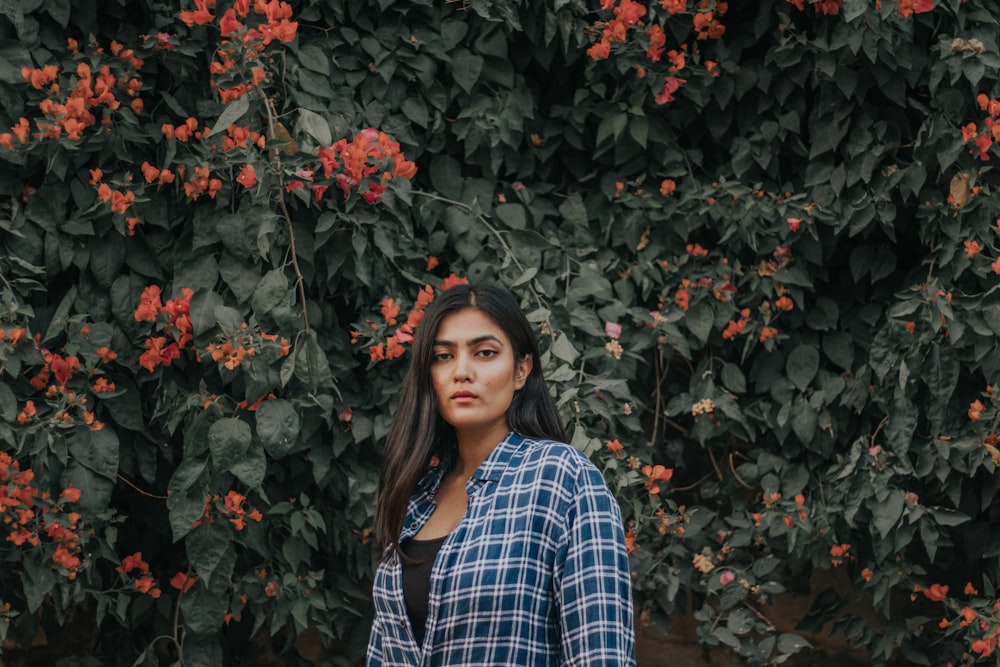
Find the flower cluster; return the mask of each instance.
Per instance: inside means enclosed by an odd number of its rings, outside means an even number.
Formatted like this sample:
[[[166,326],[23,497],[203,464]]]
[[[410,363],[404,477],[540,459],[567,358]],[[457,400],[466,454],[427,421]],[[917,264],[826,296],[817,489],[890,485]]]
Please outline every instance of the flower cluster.
[[[422,319],[425,308],[435,299],[435,291],[428,283],[418,293],[413,308],[409,311],[406,321],[400,324],[398,318],[401,308],[395,298],[387,297],[381,301],[382,324],[368,319],[363,326],[357,326],[351,331],[352,344],[359,344],[363,339],[369,343],[368,349],[370,361],[374,363],[397,358],[405,354],[405,345],[412,342],[414,331]],[[442,292],[456,285],[468,283],[468,279],[451,274],[443,280],[438,290]]]
[[[57,65],[46,65],[40,68],[23,67],[20,72],[24,80],[33,90],[43,92],[44,96],[36,104],[40,115],[34,119],[35,131],[31,137],[31,120],[22,116],[9,132],[0,134],[0,146],[15,150],[14,138],[23,145],[32,138],[36,140],[61,139],[77,142],[83,140],[85,131],[98,124],[107,125],[113,122],[114,113],[126,108],[137,115],[143,111],[143,101],[138,95],[144,85],[136,73],[143,65],[143,61],[135,56],[134,51],[113,40],[109,48],[113,59],[93,70],[90,57],[80,55],[75,68],[61,71]],[[105,54],[103,48],[92,43],[93,57]],[[73,52],[77,50],[76,41],[71,39],[68,44]]]
[[[230,523],[235,527],[237,531],[242,531],[246,526],[246,520],[250,519],[256,522],[260,522],[263,517],[260,511],[256,508],[252,509],[248,512],[244,507],[246,500],[245,496],[231,489],[226,495],[223,500],[224,504],[224,510]]]
[[[635,0],[602,0],[601,9],[605,11],[612,10],[613,16],[610,20],[596,22],[592,28],[593,33],[600,33],[600,39],[588,48],[587,55],[594,60],[609,59],[614,45],[622,45],[626,52],[638,52],[635,70],[639,78],[647,78],[647,68],[656,65],[665,59],[667,64],[661,76],[651,77],[656,103],[663,105],[675,100],[677,91],[688,80],[675,75],[688,67],[688,55],[700,57],[699,42],[719,39],[725,34],[725,27],[719,19],[728,12],[728,2],[721,0],[660,0],[659,9],[665,10],[668,20],[676,22],[675,15],[690,13],[690,42],[677,43],[677,48],[667,49],[668,33],[662,24],[654,22],[647,27],[643,20],[648,15],[653,15],[657,10]],[[713,77],[719,76],[716,61],[705,59],[703,63],[704,72]],[[635,39],[629,34],[643,28]],[[676,35],[677,30],[673,28],[669,32]]]
[[[962,127],[963,144],[968,145],[971,141],[972,147],[969,153],[984,161],[989,161],[989,152],[995,143],[1000,141],[1000,100],[994,99],[981,92],[977,97],[977,103],[980,109],[987,114],[982,121],[982,127],[975,122],[971,122]]]
[[[162,593],[150,571],[150,565],[144,560],[141,552],[137,552],[122,559],[121,564],[115,568],[116,572],[124,576],[132,579],[134,589],[142,594],[146,594],[155,599],[160,597]]]
[[[26,549],[37,548],[43,551],[56,569],[70,580],[75,580],[82,564],[80,538],[81,515],[67,509],[68,505],[79,501],[82,492],[71,485],[61,491],[58,498],[53,498],[33,485],[34,473],[31,469],[24,469],[10,454],[0,451],[0,517],[6,533],[5,541],[16,547]]]
[[[386,189],[386,184],[394,178],[412,179],[416,172],[416,164],[405,159],[398,144],[385,133],[371,128],[360,131],[349,143],[346,139],[341,139],[328,147],[321,147],[318,152],[324,179],[335,183],[347,199],[352,192],[358,192],[368,204],[374,204]],[[328,186],[320,183],[310,183],[314,198],[320,199]],[[291,181],[288,186],[292,188],[297,181]]]
[[[139,364],[151,373],[160,365],[168,366],[180,357],[180,353],[192,340],[192,324],[190,318],[190,302],[194,292],[187,288],[181,288],[181,296],[163,303],[161,299],[161,288],[156,285],[150,285],[143,289],[139,304],[134,312],[135,322],[154,322],[158,330],[166,335],[148,337],[144,344],[145,351],[140,355]],[[168,343],[167,335],[173,340]]]
[[[195,10],[182,10],[179,14],[181,21],[189,27],[209,25],[215,25],[219,31],[221,40],[210,70],[213,76],[212,87],[218,90],[222,102],[226,103],[240,98],[266,81],[270,76],[264,64],[263,54],[268,46],[275,40],[286,43],[294,40],[298,31],[298,22],[290,20],[293,13],[290,4],[277,0],[237,0],[223,13],[214,15],[211,11],[216,5],[215,0],[194,0]]]
[[[228,370],[234,370],[242,366],[245,360],[254,358],[261,349],[278,351],[276,356],[287,356],[290,352],[291,346],[288,340],[275,334],[269,334],[261,331],[256,327],[251,327],[248,323],[242,322],[240,331],[218,342],[208,345],[205,352],[212,360]],[[254,410],[266,396],[249,409]]]

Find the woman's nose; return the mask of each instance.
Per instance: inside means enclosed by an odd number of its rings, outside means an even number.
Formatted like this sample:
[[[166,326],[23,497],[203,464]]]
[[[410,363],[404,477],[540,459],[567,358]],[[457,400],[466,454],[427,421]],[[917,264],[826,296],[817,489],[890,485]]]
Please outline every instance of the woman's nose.
[[[470,364],[471,360],[468,354],[460,353],[456,355],[455,361],[454,374],[456,380],[465,380],[469,379],[471,372]]]

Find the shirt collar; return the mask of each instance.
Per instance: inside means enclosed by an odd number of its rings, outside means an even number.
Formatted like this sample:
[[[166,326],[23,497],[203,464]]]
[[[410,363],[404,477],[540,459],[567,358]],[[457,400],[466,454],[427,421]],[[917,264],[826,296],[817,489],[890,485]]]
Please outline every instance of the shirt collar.
[[[522,445],[524,438],[516,433],[511,431],[494,449],[471,477],[469,481],[499,481],[504,471],[507,467],[513,455]]]
[[[479,467],[469,480],[469,491],[471,492],[479,482],[491,481],[495,482],[499,481],[511,458],[524,442],[524,438],[512,430],[494,449]],[[451,466],[455,453],[453,450],[439,459],[436,465],[429,466],[416,487],[420,491],[432,494],[436,492],[445,474]]]

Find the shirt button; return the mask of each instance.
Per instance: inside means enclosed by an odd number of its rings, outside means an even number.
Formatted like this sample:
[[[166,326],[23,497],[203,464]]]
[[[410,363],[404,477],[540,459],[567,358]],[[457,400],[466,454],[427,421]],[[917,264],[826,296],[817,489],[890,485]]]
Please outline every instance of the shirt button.
[[[416,522],[412,522],[414,523],[411,523],[410,528],[412,530],[417,530],[419,526],[420,525]]]

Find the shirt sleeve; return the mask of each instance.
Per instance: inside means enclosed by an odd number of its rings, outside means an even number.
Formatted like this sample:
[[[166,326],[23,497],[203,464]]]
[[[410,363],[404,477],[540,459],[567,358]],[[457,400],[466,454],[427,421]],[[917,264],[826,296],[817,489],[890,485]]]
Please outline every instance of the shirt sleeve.
[[[598,470],[588,464],[578,473],[576,487],[568,507],[566,529],[556,554],[555,587],[560,626],[560,663],[562,667],[635,666],[635,646],[631,584],[620,509]]]

